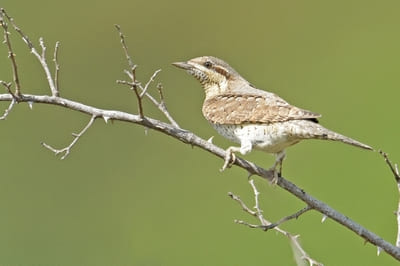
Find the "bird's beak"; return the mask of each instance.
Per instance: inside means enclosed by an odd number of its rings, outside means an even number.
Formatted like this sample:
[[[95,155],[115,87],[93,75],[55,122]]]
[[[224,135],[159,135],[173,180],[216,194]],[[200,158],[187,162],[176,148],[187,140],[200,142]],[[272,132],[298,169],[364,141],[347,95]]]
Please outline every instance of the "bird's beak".
[[[177,67],[180,68],[187,70],[189,70],[193,68],[193,66],[192,65],[187,63],[188,62],[176,62],[172,63],[172,65]]]

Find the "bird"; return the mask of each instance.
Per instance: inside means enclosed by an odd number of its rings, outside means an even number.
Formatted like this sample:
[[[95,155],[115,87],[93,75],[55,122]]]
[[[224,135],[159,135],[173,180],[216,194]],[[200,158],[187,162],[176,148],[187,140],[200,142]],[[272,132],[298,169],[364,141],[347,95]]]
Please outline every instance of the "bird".
[[[221,171],[232,166],[236,159],[235,153],[239,152],[243,155],[247,154],[254,149],[274,154],[276,158],[274,164],[270,169],[274,171],[274,183],[282,174],[282,164],[285,157],[285,149],[303,140],[310,139],[316,139],[338,141],[368,150],[374,150],[370,146],[330,130],[319,124],[320,114],[303,109],[290,104],[274,93],[259,89],[254,86],[223,60],[212,56],[200,56],[187,61],[171,63],[175,66],[184,70],[198,80],[205,92],[205,97],[202,108],[202,113],[206,119],[219,134],[231,141],[240,144],[240,146],[230,146],[226,151],[225,159]]]

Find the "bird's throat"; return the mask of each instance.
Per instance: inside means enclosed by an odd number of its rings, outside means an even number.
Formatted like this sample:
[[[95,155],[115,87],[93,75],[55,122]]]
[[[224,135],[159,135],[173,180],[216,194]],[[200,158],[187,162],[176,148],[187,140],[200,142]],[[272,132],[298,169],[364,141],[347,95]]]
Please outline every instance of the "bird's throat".
[[[227,92],[228,90],[228,81],[226,80],[224,80],[217,83],[214,83],[204,84],[204,89],[206,94],[206,98],[210,98]]]

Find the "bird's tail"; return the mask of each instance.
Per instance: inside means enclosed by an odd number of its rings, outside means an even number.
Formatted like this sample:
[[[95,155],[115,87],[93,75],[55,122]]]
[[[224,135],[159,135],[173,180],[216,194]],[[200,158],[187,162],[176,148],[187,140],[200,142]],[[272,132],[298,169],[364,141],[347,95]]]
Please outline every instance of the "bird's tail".
[[[338,141],[358,147],[369,150],[373,150],[373,148],[368,145],[362,143],[358,141],[340,134],[325,128],[319,124],[311,121],[299,120],[297,129],[302,133],[302,138],[307,139],[318,139]]]
[[[365,144],[353,139],[340,134],[325,128],[324,127],[320,125],[315,123],[315,127],[317,125],[316,132],[318,132],[314,137],[318,139],[324,139],[329,140],[338,141],[368,150],[373,150],[373,148],[368,145]]]

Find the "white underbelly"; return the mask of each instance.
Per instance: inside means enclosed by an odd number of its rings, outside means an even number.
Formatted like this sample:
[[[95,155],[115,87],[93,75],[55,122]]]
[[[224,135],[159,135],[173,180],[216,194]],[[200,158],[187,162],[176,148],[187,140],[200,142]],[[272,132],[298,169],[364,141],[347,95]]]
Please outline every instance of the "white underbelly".
[[[297,136],[291,123],[282,122],[284,123],[263,124],[255,125],[246,124],[240,125],[224,125],[212,124],[218,133],[232,141],[240,144],[244,140],[249,140],[252,144],[253,148],[265,151],[271,153],[277,153],[294,144],[300,141],[302,139]]]

